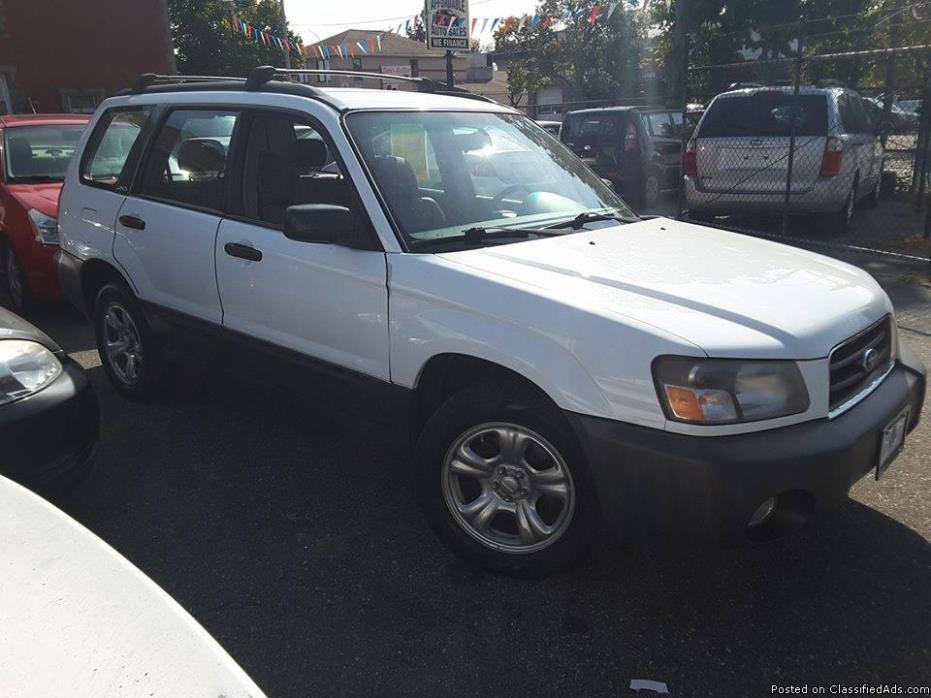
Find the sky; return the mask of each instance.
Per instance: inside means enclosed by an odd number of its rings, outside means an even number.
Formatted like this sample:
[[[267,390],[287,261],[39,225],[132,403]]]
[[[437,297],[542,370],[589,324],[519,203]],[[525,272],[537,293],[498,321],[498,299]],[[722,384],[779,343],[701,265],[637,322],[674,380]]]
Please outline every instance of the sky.
[[[396,29],[398,24],[418,14],[424,7],[423,0],[349,0],[345,2],[337,2],[333,0],[284,0],[287,17],[291,29],[302,36],[305,44],[314,43],[350,28],[379,30]],[[470,0],[470,16],[480,18],[489,17],[518,16],[522,14],[532,14],[537,4],[537,0]]]

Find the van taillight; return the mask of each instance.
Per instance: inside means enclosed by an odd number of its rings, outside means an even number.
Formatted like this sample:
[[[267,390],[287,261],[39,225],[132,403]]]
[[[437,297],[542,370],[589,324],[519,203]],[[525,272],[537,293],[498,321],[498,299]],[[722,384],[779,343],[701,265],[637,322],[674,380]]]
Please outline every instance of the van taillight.
[[[839,139],[835,137],[828,137],[826,142],[819,174],[820,177],[830,177],[837,176],[840,172],[842,162],[843,150],[843,142]]]
[[[637,133],[635,125],[632,123],[628,123],[625,130],[624,139],[624,151],[628,153],[635,152],[637,149]]]
[[[684,174],[687,176],[697,176],[697,144],[695,138],[688,140],[684,156]]]

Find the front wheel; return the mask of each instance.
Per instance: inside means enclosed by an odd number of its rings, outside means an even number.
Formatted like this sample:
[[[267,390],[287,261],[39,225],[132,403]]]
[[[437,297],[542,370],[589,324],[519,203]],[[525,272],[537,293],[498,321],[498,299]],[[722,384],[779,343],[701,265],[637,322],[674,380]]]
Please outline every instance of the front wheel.
[[[13,311],[19,314],[23,314],[29,310],[32,304],[32,297],[25,274],[9,242],[5,242],[0,247],[0,259],[3,263],[7,294]]]
[[[125,284],[114,282],[104,286],[98,294],[94,309],[94,321],[96,338],[101,362],[111,382],[118,392],[127,397],[140,400],[151,397],[157,390],[161,364],[161,353],[156,341],[150,330],[137,300]]]
[[[519,384],[507,386],[489,383],[466,389],[448,399],[427,422],[415,450],[420,503],[432,527],[451,548],[463,557],[490,570],[520,576],[541,577],[568,566],[586,551],[591,537],[595,506],[585,464],[571,429],[558,409],[535,391]]]

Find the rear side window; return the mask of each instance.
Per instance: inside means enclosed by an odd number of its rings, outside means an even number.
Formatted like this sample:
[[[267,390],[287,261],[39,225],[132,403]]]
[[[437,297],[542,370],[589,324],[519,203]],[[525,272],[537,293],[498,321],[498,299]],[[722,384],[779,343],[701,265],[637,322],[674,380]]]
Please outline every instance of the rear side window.
[[[863,106],[862,100],[857,96],[843,94],[838,101],[838,106],[845,133],[858,134],[869,133],[871,130],[870,120]]]
[[[137,193],[161,200],[212,210],[220,211],[224,209],[229,151],[233,133],[239,118],[238,112],[203,109],[199,110],[177,110],[171,113],[159,130],[144,166]]]
[[[151,107],[147,106],[134,109],[120,110],[112,110],[105,114],[95,128],[82,159],[80,170],[80,179],[85,183],[104,188],[115,189],[119,183],[130,154],[140,135],[143,127],[151,112]]]
[[[800,94],[797,98],[790,92],[772,91],[720,98],[713,101],[706,114],[697,135],[704,138],[727,137],[789,137],[794,123],[796,136],[822,136],[827,134],[827,100],[824,94]]]

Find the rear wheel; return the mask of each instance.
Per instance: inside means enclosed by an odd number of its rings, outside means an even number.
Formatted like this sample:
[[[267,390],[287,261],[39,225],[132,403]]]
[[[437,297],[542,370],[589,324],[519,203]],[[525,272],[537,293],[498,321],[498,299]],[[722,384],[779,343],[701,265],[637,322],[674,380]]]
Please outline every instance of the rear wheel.
[[[589,547],[595,507],[585,464],[571,429],[560,412],[546,397],[517,382],[508,386],[488,383],[466,389],[450,398],[432,416],[424,428],[416,448],[418,492],[422,507],[435,532],[459,555],[490,570],[521,576],[543,576],[570,565]]]
[[[829,227],[832,233],[837,234],[843,234],[848,231],[850,222],[853,217],[856,199],[855,186],[850,189],[843,205],[839,211],[830,216]]]
[[[689,210],[686,216],[689,221],[700,223],[713,223],[715,216],[709,213]]]
[[[125,284],[112,281],[100,290],[95,304],[94,315],[95,333],[101,362],[111,382],[118,392],[133,399],[144,399],[150,397],[156,392],[162,362],[160,349],[146,322],[138,301]]]
[[[9,242],[3,242],[1,248],[5,285],[11,308],[14,312],[21,314],[29,310],[34,301],[32,297],[25,274]]]
[[[641,189],[640,198],[640,203],[643,209],[651,208],[655,206],[659,198],[661,187],[659,174],[654,170],[648,169],[644,177]]]

